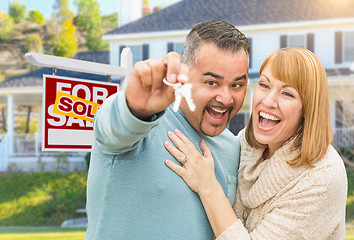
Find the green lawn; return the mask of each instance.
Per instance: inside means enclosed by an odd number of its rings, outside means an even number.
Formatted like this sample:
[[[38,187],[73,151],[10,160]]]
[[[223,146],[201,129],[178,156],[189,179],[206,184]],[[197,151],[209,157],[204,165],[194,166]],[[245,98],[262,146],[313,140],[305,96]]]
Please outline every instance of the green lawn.
[[[85,236],[85,229],[81,228],[63,228],[55,227],[57,228],[39,227],[0,227],[0,239],[5,240],[45,240],[49,239],[58,240],[83,240]]]
[[[81,228],[71,228],[49,227],[0,227],[0,239],[3,240],[45,240],[49,239],[58,240],[83,240],[85,236],[85,229]],[[345,240],[354,240],[354,235],[351,234],[345,237]]]

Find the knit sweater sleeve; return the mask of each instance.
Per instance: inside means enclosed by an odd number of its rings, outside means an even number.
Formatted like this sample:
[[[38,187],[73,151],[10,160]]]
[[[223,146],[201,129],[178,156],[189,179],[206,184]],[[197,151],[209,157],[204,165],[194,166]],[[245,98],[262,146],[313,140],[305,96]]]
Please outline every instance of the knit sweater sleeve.
[[[343,183],[339,183],[335,181],[326,186],[325,183],[315,184],[317,186],[300,188],[288,194],[274,204],[272,211],[268,212],[255,228],[249,231],[245,228],[240,219],[238,220],[219,236],[218,240],[252,240],[279,239],[285,240],[314,239],[344,239],[344,233],[343,228],[345,211],[343,202],[345,201]],[[313,178],[309,176],[306,181],[312,180],[322,182],[318,177]],[[336,235],[337,237],[330,238],[331,235]]]
[[[164,112],[157,115],[157,118],[150,122],[141,121],[141,120],[132,115],[127,105],[124,91],[120,92],[120,93],[113,95],[104,102],[95,116],[94,121],[94,130],[96,142],[104,154],[121,154],[137,148],[140,144],[142,139],[144,139],[154,127],[158,125]]]
[[[345,209],[347,193],[347,182],[345,170],[343,163],[341,159],[333,147],[329,147],[327,155],[321,160],[315,163],[314,168],[309,168],[288,184],[275,195],[262,205],[253,210],[256,215],[257,220],[242,218],[238,220],[220,235],[217,240],[251,240],[279,239],[286,240],[313,239],[344,239],[345,230]],[[242,201],[238,195],[234,207],[235,210],[244,208]],[[247,221],[256,221],[254,229],[247,229]]]

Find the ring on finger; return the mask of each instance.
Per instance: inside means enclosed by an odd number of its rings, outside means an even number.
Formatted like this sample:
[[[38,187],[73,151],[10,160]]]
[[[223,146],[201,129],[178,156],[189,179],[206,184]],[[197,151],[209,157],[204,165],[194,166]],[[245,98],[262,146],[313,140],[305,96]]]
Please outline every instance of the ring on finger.
[[[184,161],[183,161],[181,165],[183,166],[188,162],[188,158],[186,157]]]

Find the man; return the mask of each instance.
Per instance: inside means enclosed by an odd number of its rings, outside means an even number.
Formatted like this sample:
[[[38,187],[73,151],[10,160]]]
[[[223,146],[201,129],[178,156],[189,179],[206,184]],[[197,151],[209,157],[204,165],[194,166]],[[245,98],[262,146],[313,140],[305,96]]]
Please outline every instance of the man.
[[[164,147],[164,142],[168,140],[167,131],[181,130],[197,147],[203,139],[213,152],[216,176],[232,205],[235,198],[239,157],[239,144],[235,136],[229,131],[225,129],[229,120],[241,109],[246,91],[248,75],[248,57],[250,53],[249,43],[246,37],[233,26],[221,21],[209,21],[195,25],[187,36],[181,59],[177,53],[169,53],[163,59],[140,62],[135,65],[124,91],[107,99],[96,114],[94,124],[95,135],[88,178],[87,201],[88,226],[85,240],[98,239],[106,240],[113,239],[213,239],[214,235],[197,194],[190,190],[179,177],[164,165],[165,159],[174,159]],[[192,83],[192,98],[197,108],[192,112],[184,98],[181,103],[180,110],[175,113],[170,106],[174,99],[174,89],[162,82],[165,77],[171,83]]]

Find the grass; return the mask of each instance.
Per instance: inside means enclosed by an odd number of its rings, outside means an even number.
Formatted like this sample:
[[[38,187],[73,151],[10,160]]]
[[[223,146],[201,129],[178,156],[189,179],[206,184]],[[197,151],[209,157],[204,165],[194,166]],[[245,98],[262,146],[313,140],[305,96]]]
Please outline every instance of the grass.
[[[354,170],[349,170],[347,169],[348,187],[347,205],[346,208],[346,221],[353,221],[354,219]]]
[[[49,227],[51,228],[45,227],[0,227],[0,239],[5,240],[45,240],[49,239],[58,240],[83,240],[85,236],[85,229],[81,228],[63,228],[55,227],[57,228]]]
[[[77,209],[84,208],[86,200],[86,186],[87,172],[74,172],[70,173],[56,172],[44,172],[40,173],[4,173],[0,174],[0,226],[59,226],[64,220],[77,217],[75,211]]]
[[[45,227],[0,227],[0,239],[5,240],[45,240],[49,239],[58,240],[83,240],[85,236],[85,229],[81,228],[62,228],[56,227],[58,228],[49,227],[51,228]],[[354,235],[347,235],[344,240],[354,240]]]

